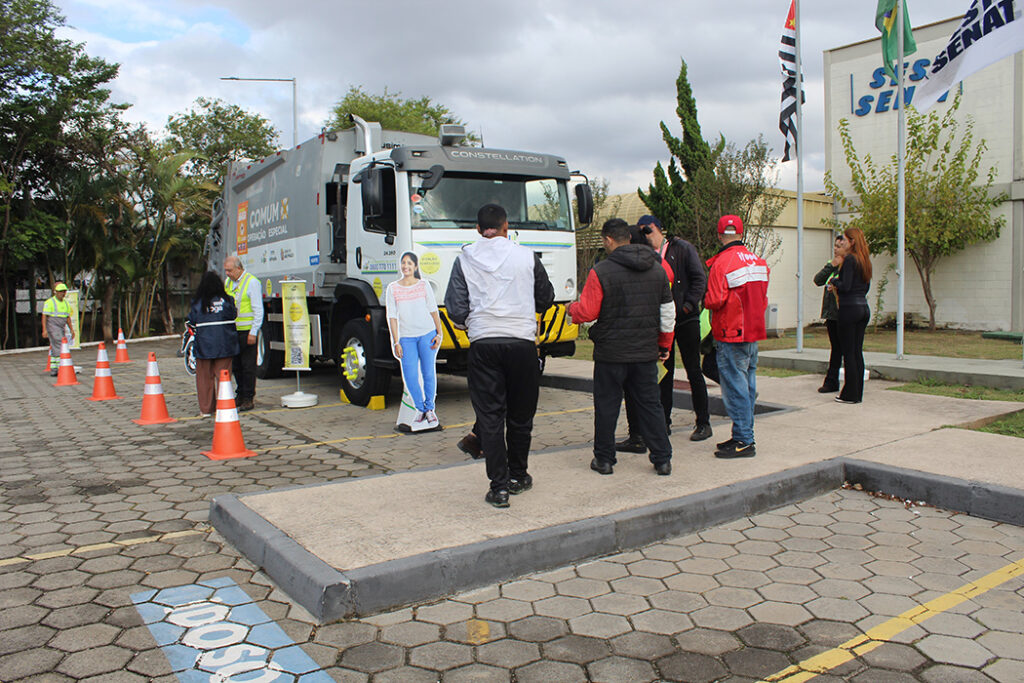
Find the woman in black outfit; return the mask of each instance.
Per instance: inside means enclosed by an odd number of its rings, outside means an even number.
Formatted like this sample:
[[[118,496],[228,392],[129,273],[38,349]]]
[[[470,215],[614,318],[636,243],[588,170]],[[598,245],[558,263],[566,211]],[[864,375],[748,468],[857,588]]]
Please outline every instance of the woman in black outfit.
[[[838,333],[838,318],[839,314],[836,293],[827,287],[823,292],[821,315],[825,322],[830,343],[830,352],[829,363],[823,384],[818,390],[819,393],[836,393],[839,389],[839,371],[842,364],[842,353]],[[838,235],[835,240],[832,260],[826,264],[813,278],[815,285],[824,286],[836,276],[843,261],[843,256],[840,251],[841,243],[845,244],[845,239],[842,235]]]
[[[841,391],[835,400],[840,403],[849,404],[860,403],[863,396],[863,377],[864,373],[863,346],[864,336],[870,315],[866,297],[869,288],[872,271],[868,247],[862,231],[856,228],[848,228],[841,237],[840,252],[844,255],[838,279],[829,284],[829,288],[837,293],[839,307],[838,332],[845,371],[845,381]]]

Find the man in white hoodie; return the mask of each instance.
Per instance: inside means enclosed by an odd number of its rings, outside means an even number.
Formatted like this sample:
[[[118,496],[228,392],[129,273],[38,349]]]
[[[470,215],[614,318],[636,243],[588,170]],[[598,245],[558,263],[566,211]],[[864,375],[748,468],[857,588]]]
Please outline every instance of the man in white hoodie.
[[[506,209],[494,204],[487,204],[478,211],[477,228],[481,238],[465,247],[454,263],[445,298],[446,314],[458,326],[467,330],[470,341],[468,376],[469,391],[476,418],[476,430],[485,458],[490,487],[484,500],[495,507],[509,507],[509,494],[517,494],[532,488],[532,478],[526,470],[539,391],[540,369],[536,345],[537,323],[535,314],[544,312],[554,301],[554,290],[538,254],[509,240]]]

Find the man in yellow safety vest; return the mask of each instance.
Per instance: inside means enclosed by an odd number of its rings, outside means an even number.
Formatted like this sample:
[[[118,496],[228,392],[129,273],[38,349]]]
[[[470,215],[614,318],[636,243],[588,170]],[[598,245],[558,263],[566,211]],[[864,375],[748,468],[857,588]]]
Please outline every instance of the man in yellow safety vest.
[[[43,307],[42,320],[42,337],[50,341],[50,376],[56,376],[58,372],[58,366],[62,339],[65,335],[65,325],[68,330],[67,334],[69,341],[74,339],[74,329],[70,304],[65,301],[68,287],[63,283],[59,281],[54,288],[53,296],[46,300]]]
[[[237,256],[228,256],[224,263],[226,292],[234,299],[238,313],[235,322],[239,338],[240,354],[233,360],[233,370],[236,381],[237,410],[242,411],[252,410],[254,406],[258,333],[263,322],[264,312],[260,280],[247,272]]]

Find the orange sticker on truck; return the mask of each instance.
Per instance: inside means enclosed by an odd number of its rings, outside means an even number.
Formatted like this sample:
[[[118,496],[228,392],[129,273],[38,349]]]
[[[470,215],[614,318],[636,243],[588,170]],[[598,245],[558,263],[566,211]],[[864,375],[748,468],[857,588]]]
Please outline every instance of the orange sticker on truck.
[[[247,240],[248,236],[248,201],[242,201],[238,206],[236,227],[237,239],[237,254],[247,254],[248,250]]]

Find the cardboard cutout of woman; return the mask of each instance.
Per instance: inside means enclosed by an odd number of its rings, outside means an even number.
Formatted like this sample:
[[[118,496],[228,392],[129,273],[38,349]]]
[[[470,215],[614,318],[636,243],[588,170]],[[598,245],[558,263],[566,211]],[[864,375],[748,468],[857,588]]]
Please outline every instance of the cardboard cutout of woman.
[[[418,268],[418,257],[412,252],[405,252],[400,259],[401,279],[389,284],[386,291],[386,310],[394,355],[401,363],[405,392],[398,419],[398,428],[415,432],[441,428],[435,412],[436,383],[436,357],[443,338],[441,323],[434,294],[428,283],[421,278]],[[415,408],[415,415],[409,415],[406,409],[406,395]]]

